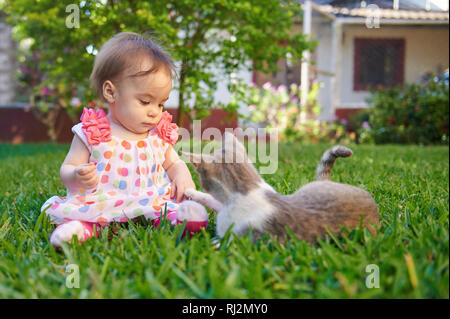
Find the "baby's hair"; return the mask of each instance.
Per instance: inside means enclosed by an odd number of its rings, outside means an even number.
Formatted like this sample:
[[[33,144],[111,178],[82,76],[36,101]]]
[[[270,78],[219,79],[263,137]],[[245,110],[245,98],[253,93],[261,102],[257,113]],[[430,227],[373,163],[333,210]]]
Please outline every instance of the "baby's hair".
[[[90,78],[91,85],[96,95],[101,98],[103,97],[103,83],[108,80],[119,82],[121,77],[124,75],[124,71],[148,58],[152,61],[151,69],[142,71],[127,76],[129,77],[137,77],[150,74],[159,70],[161,66],[165,67],[170,73],[172,77],[176,74],[174,62],[169,55],[155,41],[133,32],[122,32],[115,35],[102,46],[95,58],[94,66]]]

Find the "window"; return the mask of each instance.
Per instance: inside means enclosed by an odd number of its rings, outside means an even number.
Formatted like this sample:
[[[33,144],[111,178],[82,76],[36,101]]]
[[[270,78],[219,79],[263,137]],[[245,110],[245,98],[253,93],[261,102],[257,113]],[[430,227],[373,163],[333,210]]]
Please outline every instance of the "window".
[[[354,64],[354,90],[366,90],[380,85],[384,87],[392,87],[403,84],[404,72],[404,61],[405,43],[404,39],[359,39],[355,39]]]

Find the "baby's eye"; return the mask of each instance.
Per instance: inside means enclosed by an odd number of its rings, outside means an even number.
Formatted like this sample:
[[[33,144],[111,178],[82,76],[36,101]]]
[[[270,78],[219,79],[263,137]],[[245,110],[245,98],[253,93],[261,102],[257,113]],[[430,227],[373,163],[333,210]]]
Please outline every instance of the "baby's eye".
[[[145,101],[139,100],[141,104],[146,105],[150,103],[151,102],[147,102]]]

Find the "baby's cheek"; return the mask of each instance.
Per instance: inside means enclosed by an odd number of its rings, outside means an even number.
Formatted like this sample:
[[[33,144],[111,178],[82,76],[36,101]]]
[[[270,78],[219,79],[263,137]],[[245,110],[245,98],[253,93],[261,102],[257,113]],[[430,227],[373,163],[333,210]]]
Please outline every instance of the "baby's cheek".
[[[156,122],[159,122],[161,120],[162,114],[162,109],[160,108],[157,114],[156,118]]]

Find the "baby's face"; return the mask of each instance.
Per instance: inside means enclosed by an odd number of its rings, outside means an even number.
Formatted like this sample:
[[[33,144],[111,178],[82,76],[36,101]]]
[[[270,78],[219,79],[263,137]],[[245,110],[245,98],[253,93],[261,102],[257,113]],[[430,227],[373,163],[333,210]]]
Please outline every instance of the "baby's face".
[[[163,68],[149,75],[132,78],[127,78],[123,81],[118,89],[117,96],[114,107],[111,107],[111,113],[118,122],[128,130],[137,134],[144,134],[154,127],[158,123],[161,118],[164,104],[167,100],[172,87],[172,79],[169,72]]]

